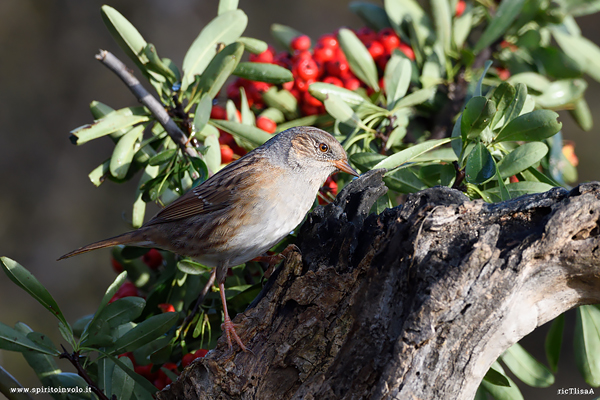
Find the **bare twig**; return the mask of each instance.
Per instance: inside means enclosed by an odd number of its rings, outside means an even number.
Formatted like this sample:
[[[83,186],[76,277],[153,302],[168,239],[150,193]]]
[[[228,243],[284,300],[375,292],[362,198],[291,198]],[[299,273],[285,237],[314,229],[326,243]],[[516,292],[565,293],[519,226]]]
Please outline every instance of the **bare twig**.
[[[76,369],[79,376],[83,378],[90,388],[92,392],[96,394],[100,400],[111,400],[107,396],[96,384],[90,377],[85,369],[81,365],[79,361],[80,356],[78,352],[69,353],[62,345],[63,354],[60,354],[59,358],[68,360]],[[112,398],[115,399],[115,396]]]
[[[143,105],[147,107],[154,116],[163,127],[174,142],[181,146],[182,150],[188,155],[192,157],[199,157],[196,149],[189,145],[188,137],[177,125],[170,117],[162,104],[145,89],[139,81],[125,65],[124,63],[111,53],[105,50],[100,50],[100,53],[96,55],[96,58],[112,71],[124,82],[134,95]]]

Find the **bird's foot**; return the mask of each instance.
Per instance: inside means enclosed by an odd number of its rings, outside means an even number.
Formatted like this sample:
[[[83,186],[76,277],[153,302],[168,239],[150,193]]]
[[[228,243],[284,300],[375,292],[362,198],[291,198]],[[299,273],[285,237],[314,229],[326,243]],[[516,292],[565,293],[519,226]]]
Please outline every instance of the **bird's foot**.
[[[248,350],[236,332],[235,328],[239,326],[239,325],[233,323],[227,314],[224,321],[221,325],[221,330],[225,332],[229,348],[229,349],[233,349],[232,342],[232,337],[237,343],[244,352],[247,352]]]
[[[293,251],[300,251],[298,247],[294,244],[289,244],[283,251],[278,254],[257,257],[251,261],[264,262],[268,264],[268,268],[264,273],[264,278],[267,279],[270,277],[273,272],[276,265],[283,261],[287,259],[288,255]]]

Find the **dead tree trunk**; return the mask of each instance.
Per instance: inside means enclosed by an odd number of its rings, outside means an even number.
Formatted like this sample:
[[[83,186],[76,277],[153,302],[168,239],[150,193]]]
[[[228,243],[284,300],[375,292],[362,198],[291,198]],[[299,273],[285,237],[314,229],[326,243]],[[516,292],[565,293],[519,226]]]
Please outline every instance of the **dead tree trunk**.
[[[557,188],[546,193],[526,196],[499,204],[470,201],[459,191],[438,187],[411,195],[403,206],[366,216],[375,200],[387,190],[381,181],[382,171],[372,171],[348,185],[334,203],[311,213],[298,236],[302,256],[296,252],[271,278],[264,290],[247,311],[236,317],[241,336],[253,353],[230,352],[222,339],[218,348],[186,369],[176,383],[158,395],[158,399],[472,399],[479,384],[492,362],[506,349],[539,326],[574,306],[600,302],[600,183],[584,184],[571,191]]]

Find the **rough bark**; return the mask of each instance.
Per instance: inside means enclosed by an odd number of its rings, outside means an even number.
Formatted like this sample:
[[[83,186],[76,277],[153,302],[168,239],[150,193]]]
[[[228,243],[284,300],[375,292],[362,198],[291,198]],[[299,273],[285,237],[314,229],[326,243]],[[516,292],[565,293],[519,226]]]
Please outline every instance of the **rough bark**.
[[[239,333],[253,353],[229,351],[223,339],[208,356],[195,362],[182,373],[180,379],[156,397],[165,399],[472,399],[479,384],[492,362],[506,349],[539,326],[576,305],[600,303],[600,183],[584,184],[570,191],[558,188],[543,194],[532,195],[497,204],[468,200],[460,191],[437,187],[409,196],[405,205],[366,216],[373,203],[386,190],[381,181],[382,171],[373,171],[349,184],[333,204],[314,210],[299,233],[300,254],[295,252],[273,276],[249,309],[235,318]]]

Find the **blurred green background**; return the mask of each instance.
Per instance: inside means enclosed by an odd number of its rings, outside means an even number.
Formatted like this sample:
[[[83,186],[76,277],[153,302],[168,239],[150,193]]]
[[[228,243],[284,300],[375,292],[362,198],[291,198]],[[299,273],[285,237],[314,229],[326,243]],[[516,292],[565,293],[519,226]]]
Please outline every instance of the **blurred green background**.
[[[31,271],[51,292],[71,322],[82,316],[93,312],[106,288],[115,277],[110,265],[110,250],[103,250],[59,262],[55,261],[59,256],[84,244],[120,233],[128,229],[135,184],[119,185],[109,182],[96,189],[89,181],[86,175],[110,155],[113,146],[108,137],[76,148],[68,139],[69,131],[92,120],[87,104],[95,99],[116,108],[137,105],[135,100],[118,78],[93,58],[100,48],[110,50],[133,68],[104,27],[100,15],[101,4],[109,4],[128,18],[140,31],[147,41],[155,44],[161,57],[168,57],[180,65],[186,50],[206,23],[216,15],[218,0],[147,0],[143,2],[128,0],[102,2],[94,0],[0,0],[0,254],[15,259]],[[362,27],[360,20],[348,11],[348,0],[241,0],[240,7],[249,15],[249,25],[244,35],[270,41],[269,26],[275,22],[292,26],[315,39],[341,26]],[[2,274],[0,278],[0,321],[12,325],[21,320],[36,330],[48,334],[57,344],[62,341],[54,318]],[[600,179],[600,140],[596,128],[587,133],[580,130],[567,113],[561,113],[565,138],[576,142],[580,182]],[[557,399],[556,389],[572,387],[589,388],[577,372],[571,354],[571,338],[567,334],[556,383],[551,388],[540,390],[521,386],[526,399]],[[0,363],[26,387],[39,387],[39,382],[20,354],[0,350]],[[600,45],[600,27],[596,15],[578,19],[585,36]],[[543,361],[543,334],[547,327],[543,327],[525,339],[524,345]],[[600,127],[600,85],[591,80],[586,97]],[[567,315],[567,332],[572,333],[573,315]],[[62,362],[63,370],[72,371],[67,363]],[[40,394],[39,399],[50,398]]]

